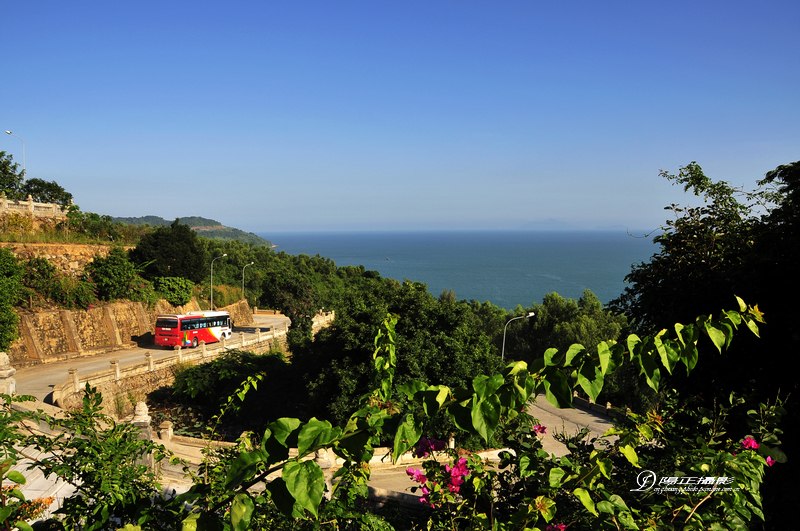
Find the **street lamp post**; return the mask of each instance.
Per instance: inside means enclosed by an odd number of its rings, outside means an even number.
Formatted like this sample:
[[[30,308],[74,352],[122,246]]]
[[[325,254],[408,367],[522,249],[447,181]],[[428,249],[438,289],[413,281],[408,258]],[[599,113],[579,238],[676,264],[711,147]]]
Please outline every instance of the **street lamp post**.
[[[529,318],[534,317],[535,313],[531,311],[524,316],[515,317],[509,320],[506,324],[504,328],[503,340],[501,356],[501,360],[504,360],[504,353],[505,345],[506,331],[509,323],[513,321],[518,319]]]
[[[252,265],[255,263],[251,261],[249,264],[245,264],[243,268],[242,281],[242,297],[244,300],[245,296],[244,291],[244,287],[245,275],[244,277],[245,268],[250,265]]]
[[[25,167],[25,146],[24,141],[22,138],[8,130],[4,131],[9,135],[14,136],[18,138],[22,141],[23,153],[23,181],[24,179],[26,174]]]
[[[212,312],[214,310],[213,297],[213,265],[214,261],[220,258],[228,256],[227,255],[227,253],[213,259],[211,263],[211,296],[210,300],[211,310]]]

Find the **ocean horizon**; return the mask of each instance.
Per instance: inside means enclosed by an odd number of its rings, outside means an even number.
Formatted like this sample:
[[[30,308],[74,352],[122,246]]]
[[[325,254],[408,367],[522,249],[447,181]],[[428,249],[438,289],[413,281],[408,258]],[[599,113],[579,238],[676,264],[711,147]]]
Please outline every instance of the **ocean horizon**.
[[[566,298],[579,299],[585,289],[589,289],[605,304],[619,296],[625,287],[624,279],[634,263],[647,262],[658,249],[651,237],[635,236],[623,230],[601,231],[469,231],[328,232],[261,232],[256,234],[272,242],[277,253],[283,251],[293,255],[318,255],[334,260],[337,266],[363,266],[368,270],[376,270],[384,277],[426,283],[430,293],[437,296],[444,290],[453,290],[457,299],[487,301],[506,309],[540,303],[547,293],[556,292]]]

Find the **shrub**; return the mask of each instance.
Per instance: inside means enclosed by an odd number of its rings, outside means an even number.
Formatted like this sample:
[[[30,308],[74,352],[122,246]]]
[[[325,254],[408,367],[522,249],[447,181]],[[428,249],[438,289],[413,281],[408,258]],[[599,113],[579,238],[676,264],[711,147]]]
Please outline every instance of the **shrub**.
[[[178,277],[156,277],[154,280],[154,286],[157,292],[171,304],[174,306],[181,306],[190,302],[195,284],[190,280]]]
[[[18,317],[13,309],[13,305],[18,298],[21,286],[22,270],[13,254],[7,250],[0,248],[0,352],[8,349],[11,343],[17,336],[17,327]]]
[[[150,282],[140,277],[137,268],[128,258],[124,250],[120,247],[113,247],[106,258],[97,257],[85,269],[97,287],[97,294],[100,299],[106,301],[124,298],[134,301],[145,302],[149,307],[155,304],[157,297]]]
[[[97,300],[94,283],[88,280],[83,276],[76,276],[68,273],[60,272],[47,260],[38,256],[24,263],[23,270],[22,285],[28,290],[28,296],[32,299],[36,298],[44,302],[50,302],[60,306],[71,308],[87,308]]]

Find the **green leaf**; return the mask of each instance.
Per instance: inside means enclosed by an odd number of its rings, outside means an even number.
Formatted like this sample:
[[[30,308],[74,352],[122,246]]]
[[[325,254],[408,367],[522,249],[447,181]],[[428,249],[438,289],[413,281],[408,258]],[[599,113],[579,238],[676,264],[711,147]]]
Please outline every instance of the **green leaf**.
[[[501,407],[499,399],[495,394],[483,400],[479,400],[474,405],[471,412],[472,424],[479,435],[483,438],[487,443],[499,425]]]
[[[607,458],[600,458],[597,462],[601,472],[607,479],[611,479],[611,474],[613,467],[612,461]]]
[[[510,363],[506,366],[502,372],[503,376],[507,377],[512,376],[522,371],[527,370],[528,366],[526,362],[522,361],[518,361]]]
[[[485,375],[478,376],[472,381],[472,386],[480,400],[484,399],[493,394],[503,384],[504,380],[502,374],[496,374],[490,377]]]
[[[275,421],[271,422],[268,426],[272,433],[272,436],[281,444],[288,447],[292,446],[289,437],[301,424],[300,420],[295,418],[280,418]]]
[[[443,385],[439,386],[432,386],[427,390],[418,392],[422,399],[425,412],[431,418],[435,416],[449,395],[449,387]]]
[[[598,515],[595,504],[590,495],[588,491],[582,488],[578,488],[573,491],[573,493],[581,502],[587,510],[596,516]]]
[[[16,521],[15,525],[19,530],[20,531],[33,531],[33,528],[27,523],[21,520],[17,522]],[[142,529],[138,526],[134,526],[133,530],[137,531],[139,531]]]
[[[253,501],[247,493],[238,493],[234,498],[230,511],[231,517],[231,525],[234,531],[246,531],[250,526],[250,522],[255,508]]]
[[[747,307],[744,301],[738,296],[734,295],[736,299],[739,306],[740,312],[744,312],[747,311]]]
[[[333,428],[330,422],[317,420],[316,418],[311,418],[301,429],[298,435],[298,453],[301,458],[312,450],[330,445],[331,442],[339,438],[341,434],[341,429],[337,427]]]
[[[6,475],[7,479],[14,482],[18,484],[24,485],[26,483],[26,479],[23,474],[17,471],[12,470]]]
[[[4,507],[0,507],[0,523],[6,523],[6,521],[11,514],[14,509],[14,506],[8,506]]]
[[[672,374],[674,368],[680,359],[680,350],[676,349],[676,346],[673,341],[668,339],[665,340],[661,337],[667,332],[666,329],[660,332],[654,339],[654,343],[659,354],[662,364],[667,370],[669,374]]]
[[[559,366],[564,359],[566,354],[559,354],[556,348],[551,348],[547,349],[544,355],[544,360],[545,366]]]
[[[564,364],[564,366],[570,366],[575,358],[581,356],[587,352],[584,346],[580,344],[574,344],[569,347],[566,353]],[[580,359],[577,360],[580,361]]]
[[[408,399],[412,400],[417,392],[427,389],[429,385],[417,380],[413,380],[401,385],[397,388],[399,392],[405,394]]]
[[[549,481],[549,486],[552,488],[560,488],[562,484],[564,476],[566,476],[566,472],[560,468],[551,468],[548,479]]]
[[[263,450],[259,449],[249,452],[241,452],[232,460],[227,472],[225,483],[225,488],[229,490],[235,490],[243,482],[253,477],[260,464],[268,461],[269,454]]]
[[[290,461],[285,464],[282,474],[283,479],[289,492],[296,501],[300,505],[316,517],[318,507],[321,501],[325,485],[324,478],[324,474],[320,467],[312,460],[302,461],[303,462]]]
[[[623,445],[625,446],[620,446],[620,450],[629,462],[638,468],[641,468],[638,462],[638,456],[634,448],[630,445]]]
[[[560,408],[572,408],[572,395],[566,377],[557,368],[544,374],[543,381],[546,393],[546,398],[551,405]]]
[[[286,516],[302,517],[302,508],[296,510],[296,507],[300,507],[288,489],[285,480],[281,477],[269,482],[266,487],[270,494],[271,499],[280,512]]]
[[[594,360],[587,360],[581,367],[578,376],[578,382],[581,387],[594,402],[597,398],[602,390],[604,382],[604,376],[600,368],[592,362]]]
[[[395,434],[393,454],[393,459],[396,463],[400,456],[416,444],[419,440],[422,434],[422,423],[418,421],[412,413],[406,413],[402,417]]]
[[[725,332],[718,327],[713,323],[706,321],[704,324],[706,332],[707,332],[709,337],[721,354],[723,349],[726,344],[726,336]]]

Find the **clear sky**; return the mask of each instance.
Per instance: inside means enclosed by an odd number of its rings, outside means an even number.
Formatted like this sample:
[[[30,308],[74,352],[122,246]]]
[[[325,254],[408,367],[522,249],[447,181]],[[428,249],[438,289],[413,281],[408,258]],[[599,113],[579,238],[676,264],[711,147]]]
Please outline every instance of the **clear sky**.
[[[662,207],[673,202],[698,203],[658,176],[659,168],[675,172],[695,159],[711,177],[749,186],[775,166],[800,159],[800,1],[657,2],[423,1],[226,2],[186,1],[30,1],[5,2],[1,46],[5,78],[0,88],[0,126],[25,140],[27,176],[55,180],[73,194],[81,210],[116,216],[205,216],[248,231],[403,229],[510,229],[538,227],[547,219],[582,227],[656,228],[668,215]],[[22,163],[21,140],[1,134],[0,147]]]

